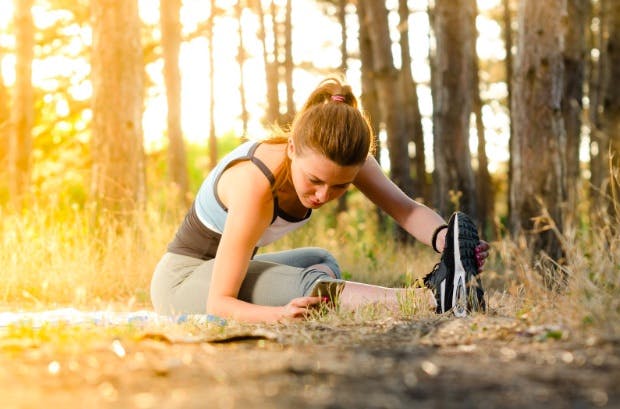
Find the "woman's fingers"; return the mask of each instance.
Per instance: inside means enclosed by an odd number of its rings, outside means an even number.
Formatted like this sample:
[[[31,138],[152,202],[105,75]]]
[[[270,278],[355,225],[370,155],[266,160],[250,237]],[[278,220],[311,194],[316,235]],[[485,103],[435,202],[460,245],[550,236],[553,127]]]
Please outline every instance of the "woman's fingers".
[[[489,251],[490,247],[489,243],[483,240],[479,240],[479,242],[476,247],[475,250],[477,252]]]
[[[302,297],[296,298],[292,300],[287,304],[286,309],[286,316],[290,318],[302,318],[306,316],[309,312],[310,307],[317,305],[324,300],[320,297],[313,297],[310,296],[306,297]]]
[[[291,304],[297,307],[302,307],[302,308],[317,304],[321,302],[321,297],[315,296],[308,296],[306,297],[301,297],[291,300]]]
[[[481,240],[480,240],[478,244],[475,248],[475,254],[478,267],[478,270],[481,271],[483,266],[484,265],[489,254],[490,245],[485,241]]]

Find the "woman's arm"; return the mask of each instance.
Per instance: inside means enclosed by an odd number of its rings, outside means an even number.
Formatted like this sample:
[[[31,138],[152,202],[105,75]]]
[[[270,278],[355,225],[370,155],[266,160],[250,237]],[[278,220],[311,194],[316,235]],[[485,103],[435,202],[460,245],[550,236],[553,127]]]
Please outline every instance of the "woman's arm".
[[[306,307],[319,301],[318,297],[301,297],[282,307],[261,306],[242,301],[237,298],[242,283],[245,278],[253,250],[259,239],[272,220],[273,212],[273,200],[270,186],[268,181],[252,163],[241,163],[227,170],[220,180],[218,188],[218,194],[228,210],[228,214],[225,226],[215,259],[207,304],[207,313],[220,317],[246,322],[259,322],[274,321],[301,316],[307,312]]]
[[[440,215],[426,206],[410,198],[395,184],[385,175],[374,157],[369,157],[359,171],[354,183],[357,188],[374,203],[393,218],[397,223],[418,240],[430,246],[432,237],[436,228],[446,223]],[[444,229],[438,234],[436,243],[438,250],[443,250],[445,242],[446,230]]]

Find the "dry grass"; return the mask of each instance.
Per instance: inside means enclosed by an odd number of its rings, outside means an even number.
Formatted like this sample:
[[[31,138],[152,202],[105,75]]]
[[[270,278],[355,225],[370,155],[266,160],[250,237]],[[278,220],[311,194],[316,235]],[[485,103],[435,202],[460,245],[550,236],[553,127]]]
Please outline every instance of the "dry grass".
[[[39,309],[65,305],[94,308],[117,303],[130,307],[134,305],[148,305],[148,286],[151,272],[174,231],[174,223],[152,211],[146,211],[139,226],[125,226],[110,220],[96,227],[89,210],[56,211],[37,207],[19,214],[7,213],[1,214],[2,248],[0,255],[2,287],[0,301],[10,308]]]
[[[595,331],[601,336],[615,338],[619,335],[620,329],[620,237],[614,236],[608,220],[587,230],[570,228],[564,234],[560,234],[552,223],[549,227],[555,232],[563,247],[566,259],[560,264],[543,255],[534,256],[528,248],[523,237],[516,240],[505,239],[494,243],[495,252],[490,263],[494,271],[486,274],[489,284],[496,289],[494,305],[501,314],[518,317],[535,323],[552,322],[583,334]],[[561,277],[561,282],[551,283],[555,290],[551,290],[543,283],[542,276],[549,277]],[[620,225],[616,220],[615,226]]]
[[[150,308],[148,290],[152,270],[175,231],[182,214],[171,216],[169,212],[152,209],[141,215],[142,221],[135,226],[123,226],[113,222],[99,223],[105,227],[94,228],[89,210],[54,211],[47,208],[36,208],[20,214],[4,211],[0,215],[3,246],[0,255],[2,265],[0,299],[4,309],[36,310],[64,306],[91,309],[113,306],[124,309]],[[572,231],[561,237],[567,256],[566,262],[561,268],[569,278],[567,287],[561,291],[550,291],[541,284],[540,269],[557,268],[548,260],[541,259],[533,264],[523,240],[514,241],[505,239],[492,243],[493,251],[485,269],[484,280],[488,295],[491,314],[522,319],[531,322],[552,322],[580,331],[595,331],[604,336],[617,337],[620,321],[620,302],[618,296],[620,284],[620,239],[611,235],[610,230],[604,226],[585,231]],[[439,259],[427,246],[416,244],[407,246],[396,243],[377,230],[374,214],[361,199],[353,195],[350,201],[350,211],[334,219],[332,209],[325,209],[318,213],[308,226],[264,250],[268,251],[307,245],[324,247],[332,251],[339,261],[347,279],[389,286],[406,287],[428,272]],[[317,313],[313,319],[332,323],[364,321],[385,317],[386,311],[379,306],[371,306],[356,312]],[[425,317],[429,314],[416,296],[403,296],[399,317]]]

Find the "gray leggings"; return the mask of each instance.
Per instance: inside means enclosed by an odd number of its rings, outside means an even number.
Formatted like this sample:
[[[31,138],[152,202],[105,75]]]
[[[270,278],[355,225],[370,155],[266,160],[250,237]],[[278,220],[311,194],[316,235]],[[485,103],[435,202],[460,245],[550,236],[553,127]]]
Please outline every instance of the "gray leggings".
[[[338,279],[341,277],[340,269],[334,257],[326,250],[314,247],[295,249],[258,255],[251,260],[247,273],[239,292],[238,299],[260,305],[278,306],[285,305],[293,298],[309,295],[316,280],[320,278],[332,279],[333,277],[325,271],[314,266],[322,264],[328,266]],[[205,261],[197,258],[171,253],[166,253],[157,265],[152,278],[150,291],[152,302],[156,313],[168,315],[191,314],[206,314],[206,304],[211,278],[214,260]]]

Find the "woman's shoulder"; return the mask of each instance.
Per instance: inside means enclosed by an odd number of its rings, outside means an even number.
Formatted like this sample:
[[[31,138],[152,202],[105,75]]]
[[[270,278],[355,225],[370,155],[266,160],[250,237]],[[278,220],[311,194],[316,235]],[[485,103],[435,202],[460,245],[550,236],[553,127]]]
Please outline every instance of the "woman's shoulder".
[[[272,196],[270,180],[269,181],[258,167],[250,161],[245,160],[235,164],[227,169],[222,174],[218,183],[218,194],[220,198],[228,208],[231,200],[251,200],[255,203],[259,202],[270,201]]]
[[[286,154],[287,143],[273,143],[269,142],[267,143],[260,143],[254,152],[253,156],[261,162],[268,168],[272,175],[275,175],[284,161]]]

